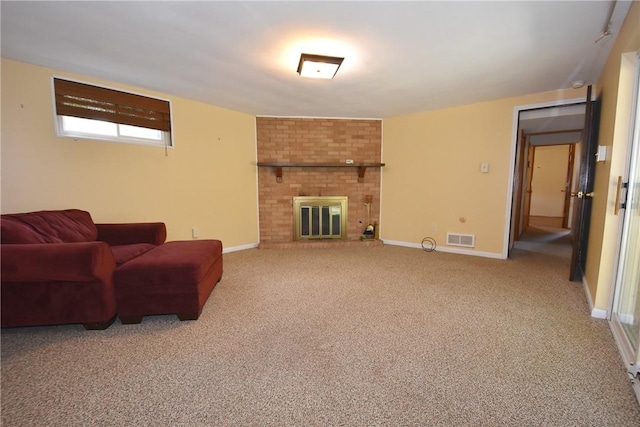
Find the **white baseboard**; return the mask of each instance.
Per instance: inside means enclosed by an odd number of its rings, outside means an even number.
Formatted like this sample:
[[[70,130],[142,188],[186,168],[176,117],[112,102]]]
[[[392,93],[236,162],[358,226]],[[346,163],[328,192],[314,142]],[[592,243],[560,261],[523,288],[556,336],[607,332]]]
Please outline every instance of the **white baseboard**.
[[[640,383],[637,381],[635,381],[632,385],[637,398],[639,405],[640,403]]]
[[[625,324],[632,325],[635,323],[635,318],[634,314],[631,314],[617,313],[617,316],[621,323]]]
[[[441,252],[475,256],[497,259],[505,259],[502,254],[496,253],[485,252],[463,249],[452,248],[440,246],[436,246],[435,250]],[[415,243],[399,241],[383,239],[382,240],[385,245],[390,245],[408,247],[412,248],[423,249],[421,243]]]
[[[227,248],[223,248],[223,253],[227,253],[244,250],[256,248],[259,246],[259,243],[255,243]]]
[[[407,247],[411,248],[422,249],[422,248],[421,244],[411,243],[399,241],[389,240],[385,239],[381,239],[385,245],[390,245]]]
[[[608,319],[608,310],[597,308],[594,307],[594,303],[590,293],[588,284],[584,275],[582,281],[585,296],[587,300],[589,306],[591,317],[601,319]]]

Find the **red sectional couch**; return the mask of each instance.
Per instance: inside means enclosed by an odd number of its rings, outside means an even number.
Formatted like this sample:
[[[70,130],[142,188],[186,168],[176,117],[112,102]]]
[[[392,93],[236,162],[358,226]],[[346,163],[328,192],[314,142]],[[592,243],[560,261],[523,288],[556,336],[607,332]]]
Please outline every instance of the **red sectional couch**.
[[[140,323],[143,316],[158,314],[176,314],[180,320],[197,320],[212,290],[221,279],[223,266],[222,253],[222,243],[218,240],[199,240],[197,241],[178,241],[168,242],[136,258],[116,269],[114,276],[114,281],[119,320],[124,324]]]
[[[218,240],[178,241],[166,243],[166,228],[164,223],[95,224],[88,212],[75,209],[55,211],[44,211],[1,215],[1,327],[8,327],[81,323],[88,329],[105,329],[119,316],[122,323],[139,323],[144,315],[176,314],[180,320],[197,320],[213,289],[220,280],[223,272],[222,242]]]
[[[1,327],[7,327],[80,323],[87,329],[104,329],[114,321],[117,311],[114,283],[114,272],[117,267],[163,244],[166,238],[166,229],[164,223],[95,224],[88,212],[76,209],[1,215]]]

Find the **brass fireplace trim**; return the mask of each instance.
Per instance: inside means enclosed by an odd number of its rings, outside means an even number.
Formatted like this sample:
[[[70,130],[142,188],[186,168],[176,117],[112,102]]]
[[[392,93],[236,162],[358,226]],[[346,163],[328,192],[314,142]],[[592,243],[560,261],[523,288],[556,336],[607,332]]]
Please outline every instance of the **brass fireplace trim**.
[[[293,211],[294,233],[294,240],[325,239],[347,239],[347,216],[348,196],[299,196],[293,198]],[[301,207],[340,207],[340,236],[329,235],[307,236],[302,236],[301,211]]]

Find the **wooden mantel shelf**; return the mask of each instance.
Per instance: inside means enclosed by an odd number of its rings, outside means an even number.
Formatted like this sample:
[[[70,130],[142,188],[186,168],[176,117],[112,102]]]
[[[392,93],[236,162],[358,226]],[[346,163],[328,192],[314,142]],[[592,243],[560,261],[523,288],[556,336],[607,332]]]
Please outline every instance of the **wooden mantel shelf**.
[[[316,163],[294,162],[258,162],[257,167],[273,167],[275,170],[277,182],[282,182],[282,172],[283,168],[296,167],[323,167],[358,168],[358,182],[363,182],[366,170],[369,167],[382,167],[386,165],[383,163],[350,163],[352,164],[344,163]]]

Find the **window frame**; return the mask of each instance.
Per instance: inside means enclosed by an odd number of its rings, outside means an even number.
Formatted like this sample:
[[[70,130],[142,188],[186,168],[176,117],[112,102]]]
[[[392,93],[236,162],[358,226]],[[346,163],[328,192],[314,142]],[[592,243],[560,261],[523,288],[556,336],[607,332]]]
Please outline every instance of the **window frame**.
[[[123,89],[60,76],[51,76],[52,109],[56,136],[62,138],[70,138],[76,140],[80,139],[96,141],[121,143],[164,148],[165,150],[175,148],[175,141],[173,131],[173,106],[171,100],[133,91]],[[63,124],[63,117],[74,117],[72,116],[58,115],[57,111],[56,100],[55,79],[63,80],[104,89],[130,94],[161,101],[168,103],[171,129],[167,131],[160,130],[162,136],[161,140],[128,136],[121,136],[119,128],[116,136],[87,132],[65,130]],[[107,123],[113,123],[118,126],[125,123],[108,122],[96,119],[86,118],[90,120],[95,120]]]

